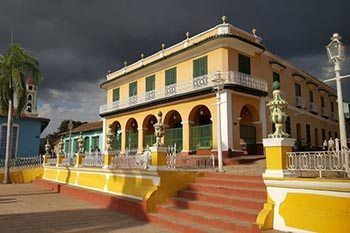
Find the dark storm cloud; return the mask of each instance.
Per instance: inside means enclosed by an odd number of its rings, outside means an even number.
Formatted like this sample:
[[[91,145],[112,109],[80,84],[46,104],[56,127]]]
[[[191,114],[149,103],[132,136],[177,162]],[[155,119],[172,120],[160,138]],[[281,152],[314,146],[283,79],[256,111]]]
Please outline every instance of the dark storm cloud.
[[[14,40],[32,52],[39,59],[45,79],[42,84],[40,97],[45,100],[50,100],[50,90],[72,90],[86,83],[95,83],[104,78],[108,69],[115,70],[120,68],[125,60],[132,62],[138,59],[141,52],[148,54],[158,51],[162,42],[169,46],[183,39],[186,31],[190,31],[193,35],[220,23],[220,17],[224,14],[228,16],[229,22],[238,27],[248,31],[255,27],[267,48],[282,57],[292,60],[299,66],[308,70],[312,73],[321,77],[326,75],[323,68],[327,65],[327,59],[324,47],[329,41],[330,35],[335,31],[340,33],[344,38],[344,43],[349,44],[350,36],[350,30],[347,24],[350,20],[348,12],[350,8],[350,1],[197,1],[97,1],[43,1],[2,1],[0,5],[0,49],[2,54],[9,42],[11,29],[14,31]],[[350,90],[346,96],[350,100]]]

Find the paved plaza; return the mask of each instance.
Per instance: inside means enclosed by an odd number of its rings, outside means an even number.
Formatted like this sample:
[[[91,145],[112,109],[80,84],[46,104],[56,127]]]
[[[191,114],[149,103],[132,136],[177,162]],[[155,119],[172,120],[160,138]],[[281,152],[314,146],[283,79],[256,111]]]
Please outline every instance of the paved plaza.
[[[124,233],[137,232],[149,233],[172,232],[168,230],[146,222],[137,220],[127,215],[112,211],[84,201],[68,197],[31,184],[18,184],[4,185],[0,184],[0,232],[7,233],[32,233],[81,232],[91,233],[102,232]]]

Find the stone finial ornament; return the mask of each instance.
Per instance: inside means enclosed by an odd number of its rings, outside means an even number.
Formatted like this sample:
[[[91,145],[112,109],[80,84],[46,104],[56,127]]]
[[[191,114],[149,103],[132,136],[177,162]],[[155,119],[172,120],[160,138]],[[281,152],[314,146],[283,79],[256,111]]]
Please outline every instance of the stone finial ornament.
[[[78,150],[79,148],[78,152],[81,153],[85,152],[84,151],[84,146],[85,142],[84,144],[85,141],[82,135],[82,132],[80,132],[77,142],[78,142]]]
[[[51,147],[49,141],[49,139],[47,139],[47,141],[45,145],[45,153],[46,151],[45,155],[50,155],[50,151]]]
[[[124,67],[127,67],[127,63],[128,65],[127,61],[124,61]]]
[[[186,35],[186,39],[188,40],[190,35],[190,32],[187,31],[185,35]]]
[[[64,145],[63,136],[62,136],[58,144],[59,150],[59,154],[63,154],[64,152],[63,153]]]
[[[280,83],[277,81],[275,81],[272,86],[273,92],[273,99],[266,105],[269,109],[270,111],[270,118],[271,122],[275,125],[275,132],[272,132],[274,133],[268,135],[268,138],[289,138],[290,136],[289,134],[284,132],[283,129],[288,116],[285,112],[285,110],[288,106],[288,102],[283,99],[282,98],[280,94]]]
[[[110,124],[108,128],[108,133],[107,131],[106,138],[107,150],[110,151],[114,148],[112,148],[112,144],[114,137],[114,136],[112,128],[112,124]]]
[[[222,20],[222,24],[226,24],[227,22],[227,18],[224,14],[221,18]]]
[[[157,117],[157,123],[154,124],[155,133],[156,141],[154,145],[155,146],[163,146],[162,141],[161,143],[161,139],[164,135],[164,125],[162,121],[162,113],[163,112],[159,111]]]
[[[163,42],[161,45],[162,50],[166,49],[165,48],[165,44]]]

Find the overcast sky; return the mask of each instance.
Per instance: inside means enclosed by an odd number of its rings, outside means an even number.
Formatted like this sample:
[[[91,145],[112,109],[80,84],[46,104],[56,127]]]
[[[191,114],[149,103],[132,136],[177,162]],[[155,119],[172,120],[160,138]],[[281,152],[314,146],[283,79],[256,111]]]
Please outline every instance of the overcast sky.
[[[186,31],[194,35],[210,28],[220,23],[222,14],[227,16],[230,24],[250,32],[252,28],[257,28],[257,34],[263,38],[263,44],[271,51],[321,79],[332,77],[332,66],[328,62],[325,48],[333,32],[337,32],[343,36],[343,41],[349,48],[350,40],[350,0],[344,0],[301,0],[285,1],[275,0],[212,1],[138,0],[116,0],[112,1],[86,0],[45,1],[33,0],[0,0],[0,53],[4,53],[10,41],[11,29],[14,33],[14,42],[18,43],[28,50],[39,60],[44,79],[40,85],[39,104],[40,116],[50,118],[51,122],[45,133],[55,130],[63,119],[71,119],[85,121],[98,120],[99,106],[106,102],[104,90],[99,89],[99,84],[105,77],[109,69],[113,71],[122,67],[126,59],[129,64],[139,59],[141,53],[148,55],[158,51],[162,42],[167,47],[184,39]],[[343,82],[345,100],[350,101],[350,79]],[[347,60],[343,65],[343,74],[350,74],[350,52],[347,50]]]

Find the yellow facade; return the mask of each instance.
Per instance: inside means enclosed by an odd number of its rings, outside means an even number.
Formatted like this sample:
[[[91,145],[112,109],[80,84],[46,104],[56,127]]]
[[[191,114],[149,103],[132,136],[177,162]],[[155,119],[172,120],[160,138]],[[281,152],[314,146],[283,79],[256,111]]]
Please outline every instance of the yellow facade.
[[[194,59],[207,57],[206,74],[208,78],[206,82],[210,83],[218,70],[227,83],[220,95],[225,99],[221,105],[221,124],[223,151],[231,150],[238,153],[259,154],[263,153],[262,144],[262,138],[266,138],[268,133],[272,133],[272,125],[269,120],[268,110],[264,107],[271,96],[270,88],[272,85],[274,72],[279,75],[282,96],[289,102],[287,113],[290,117],[289,125],[287,131],[297,140],[300,147],[305,146],[320,148],[324,139],[338,136],[338,124],[336,120],[337,107],[334,90],[311,75],[299,69],[289,62],[269,52],[253,35],[236,28],[229,24],[221,24],[215,27],[181,42],[114,72],[107,75],[107,81],[100,85],[107,93],[106,105],[101,107],[100,115],[105,119],[104,130],[105,134],[109,125],[118,123],[121,134],[121,152],[129,145],[128,132],[137,132],[137,151],[142,151],[145,146],[145,136],[151,134],[153,121],[158,111],[162,111],[167,129],[173,128],[171,119],[167,119],[167,115],[176,111],[182,119],[176,127],[182,127],[182,153],[202,153],[201,148],[217,151],[217,119],[216,98],[211,86],[198,90],[195,85],[191,83],[195,75]],[[211,123],[210,142],[203,140],[197,145],[193,138],[193,127]],[[164,95],[166,88],[165,76],[166,70],[176,67],[176,94]],[[149,100],[146,96],[146,78],[155,74],[154,95]],[[137,81],[137,101],[133,102],[129,97],[129,84]],[[249,58],[249,71],[242,70],[241,56]],[[119,100],[113,102],[113,91],[116,87],[120,89]],[[201,123],[201,116],[197,115],[203,111],[207,112],[205,123]],[[267,89],[262,88],[254,83],[263,83]],[[296,90],[296,84],[300,85],[300,94]],[[320,96],[324,97],[322,105]],[[129,125],[134,124],[133,130]],[[331,102],[334,107],[331,111]]]
[[[123,196],[145,201],[147,206],[147,211],[154,212],[157,205],[166,203],[168,199],[176,194],[178,190],[185,188],[190,183],[195,182],[197,176],[203,175],[203,174],[195,172],[161,171],[147,171],[128,169],[119,170],[97,169],[58,167],[44,167],[43,179],[60,183],[67,184],[74,186],[116,195]]]

